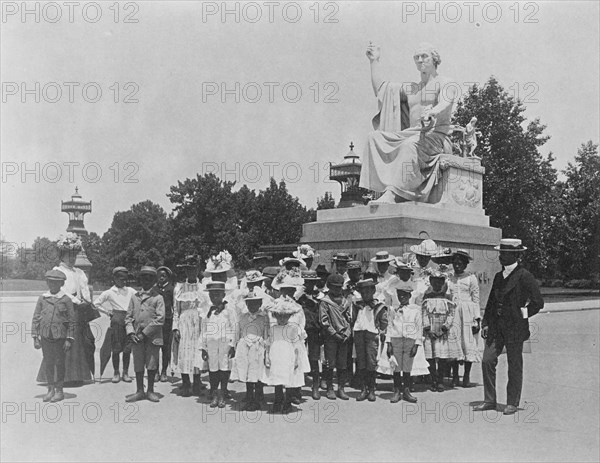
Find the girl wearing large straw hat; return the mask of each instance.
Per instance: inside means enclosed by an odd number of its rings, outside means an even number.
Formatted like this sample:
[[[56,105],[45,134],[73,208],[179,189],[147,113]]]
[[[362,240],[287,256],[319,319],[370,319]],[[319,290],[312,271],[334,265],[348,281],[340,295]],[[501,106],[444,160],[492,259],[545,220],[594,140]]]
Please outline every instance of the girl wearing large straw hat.
[[[260,398],[256,397],[258,383],[264,372],[265,345],[269,338],[270,326],[267,314],[260,310],[263,304],[263,298],[251,291],[243,300],[248,309],[241,314],[237,326],[235,357],[232,363],[232,370],[231,379],[246,383],[246,389],[245,404],[243,410],[250,411],[260,410]]]
[[[481,361],[480,328],[481,315],[479,301],[479,287],[477,277],[472,273],[464,271],[472,258],[466,250],[459,249],[453,253],[452,264],[455,273],[448,278],[449,289],[456,306],[455,330],[460,340],[464,363],[464,372],[462,386],[466,388],[476,386],[470,382],[470,374],[472,363]],[[454,361],[452,368],[453,385],[457,386],[459,382],[458,367],[458,361]]]
[[[413,292],[413,298],[411,302],[416,304],[421,305],[425,292],[429,287],[429,276],[428,272],[437,266],[431,261],[432,256],[436,254],[439,250],[437,245],[432,239],[425,239],[418,245],[414,245],[410,247],[410,250],[413,254],[410,265],[411,265],[414,271],[413,280],[415,284],[415,288]]]
[[[282,281],[278,285],[280,293],[279,299],[287,300],[301,307],[296,300],[299,295],[304,284],[303,278],[286,275]],[[307,339],[307,334],[305,330],[306,324],[306,318],[303,310],[299,310],[290,317],[289,323],[297,326],[303,341]],[[291,402],[296,405],[301,404],[301,387],[287,387],[287,393]],[[303,367],[309,365],[308,353],[303,342],[299,346],[299,358]],[[276,324],[276,319],[272,317],[271,324]]]
[[[288,391],[284,397],[284,388],[296,388],[304,386],[304,373],[308,372],[311,368],[302,361],[302,350],[304,343],[302,329],[298,324],[290,322],[291,317],[302,310],[301,306],[288,298],[283,297],[276,300],[267,309],[272,316],[276,319],[277,323],[271,327],[265,362],[266,369],[261,382],[275,387],[275,401],[273,405],[273,412],[288,413],[292,408],[292,398]]]
[[[310,270],[314,261],[314,258],[319,256],[311,246],[307,244],[303,244],[298,246],[297,250],[293,252],[293,256],[303,261],[305,265],[307,270]]]
[[[179,392],[182,397],[189,397],[193,394],[199,395],[204,388],[200,378],[200,370],[206,369],[198,348],[201,332],[201,308],[209,304],[209,300],[198,278],[199,259],[197,255],[187,255],[181,264],[177,264],[177,268],[185,270],[186,278],[183,282],[177,283],[174,289],[173,326],[172,368],[181,374],[182,382]],[[190,375],[193,375],[193,387],[190,381]]]
[[[450,296],[444,289],[448,274],[446,266],[440,266],[440,270],[429,270],[431,290],[425,293],[423,297],[422,309],[423,327],[425,333],[424,352],[429,362],[432,381],[432,391],[444,392],[443,375],[447,360],[454,360],[462,356],[460,345],[455,336],[450,336],[450,331],[455,321],[455,305]]]

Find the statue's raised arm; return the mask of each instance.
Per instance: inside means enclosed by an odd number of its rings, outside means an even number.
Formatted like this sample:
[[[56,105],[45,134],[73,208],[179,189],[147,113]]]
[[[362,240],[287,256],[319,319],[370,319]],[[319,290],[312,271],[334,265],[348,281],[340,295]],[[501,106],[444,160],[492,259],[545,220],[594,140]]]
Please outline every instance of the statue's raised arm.
[[[372,84],[375,95],[377,95],[379,88],[383,82],[380,73],[380,62],[381,50],[379,46],[375,45],[370,41],[366,51],[366,55],[370,61],[371,69],[371,76]]]

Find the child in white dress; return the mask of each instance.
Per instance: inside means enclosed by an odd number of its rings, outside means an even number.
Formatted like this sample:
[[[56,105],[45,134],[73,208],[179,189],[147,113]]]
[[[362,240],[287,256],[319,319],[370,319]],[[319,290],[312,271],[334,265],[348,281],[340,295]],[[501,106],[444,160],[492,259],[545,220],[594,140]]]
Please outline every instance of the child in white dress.
[[[231,379],[246,383],[246,391],[245,404],[243,410],[250,411],[260,410],[260,400],[256,396],[258,382],[264,374],[265,354],[265,344],[268,340],[270,328],[268,316],[260,310],[264,299],[250,292],[244,301],[248,309],[241,314],[237,325],[236,344],[236,352],[232,367]]]
[[[267,352],[265,358],[265,364],[266,368],[263,377],[262,382],[268,385],[275,386],[275,400],[273,406],[273,412],[287,413],[292,410],[291,395],[287,393],[284,400],[284,388],[295,388],[304,386],[304,373],[310,372],[310,366],[302,354],[304,350],[304,341],[302,330],[298,323],[290,323],[290,318],[301,310],[301,306],[286,298],[279,298],[268,309],[269,313],[276,319],[277,323],[271,327],[271,331],[267,345]]]
[[[456,305],[456,315],[455,330],[461,345],[464,363],[464,371],[462,387],[467,388],[476,386],[469,381],[472,363],[481,361],[482,353],[480,337],[481,317],[480,308],[479,287],[477,278],[474,274],[464,271],[472,258],[465,250],[459,249],[454,253],[452,264],[455,273],[449,277],[448,284],[451,294]],[[453,385],[459,385],[458,361],[455,361],[452,366]]]

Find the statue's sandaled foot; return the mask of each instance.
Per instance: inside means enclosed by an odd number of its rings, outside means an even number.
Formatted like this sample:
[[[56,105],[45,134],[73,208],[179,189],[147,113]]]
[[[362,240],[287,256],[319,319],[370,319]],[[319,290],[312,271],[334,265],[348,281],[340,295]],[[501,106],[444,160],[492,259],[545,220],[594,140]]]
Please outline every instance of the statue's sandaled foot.
[[[369,204],[395,204],[396,202],[396,195],[390,190],[386,190],[385,192],[379,199],[370,201]]]

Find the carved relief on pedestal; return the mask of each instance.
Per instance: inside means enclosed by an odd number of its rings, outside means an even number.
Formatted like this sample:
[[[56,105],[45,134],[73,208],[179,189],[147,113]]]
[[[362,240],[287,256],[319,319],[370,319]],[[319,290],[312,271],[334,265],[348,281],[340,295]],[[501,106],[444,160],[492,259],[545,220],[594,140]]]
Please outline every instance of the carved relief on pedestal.
[[[480,204],[481,198],[481,193],[480,189],[479,184],[468,179],[461,179],[458,185],[452,193],[452,197],[455,203],[462,206],[476,207]]]

